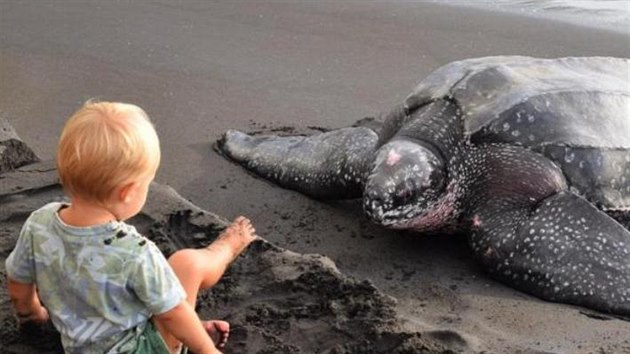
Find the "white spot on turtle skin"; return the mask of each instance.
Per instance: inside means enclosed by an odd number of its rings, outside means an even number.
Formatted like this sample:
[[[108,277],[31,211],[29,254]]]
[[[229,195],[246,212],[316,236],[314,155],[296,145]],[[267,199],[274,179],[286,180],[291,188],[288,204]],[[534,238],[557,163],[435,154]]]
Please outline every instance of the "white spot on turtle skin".
[[[566,148],[565,151],[565,162],[570,163],[575,159],[575,154],[570,148]]]
[[[503,125],[503,131],[508,131],[510,128],[510,124],[506,122]]]

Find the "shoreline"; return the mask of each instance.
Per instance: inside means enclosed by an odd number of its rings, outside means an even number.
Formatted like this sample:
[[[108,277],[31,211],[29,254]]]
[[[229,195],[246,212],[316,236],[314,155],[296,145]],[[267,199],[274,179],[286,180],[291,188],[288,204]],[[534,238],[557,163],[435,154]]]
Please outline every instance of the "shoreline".
[[[592,10],[585,8],[574,8],[570,10],[559,5],[555,7],[550,5],[549,8],[537,8],[537,3],[507,4],[466,2],[439,2],[440,6],[474,9],[489,12],[495,12],[519,17],[541,19],[589,29],[606,31],[616,34],[620,34],[626,36],[630,36],[630,28],[627,27],[630,22],[630,4],[626,4],[628,13],[624,14],[618,14],[615,20],[609,17],[606,22],[601,19],[593,21],[592,14],[590,16],[584,13]],[[607,9],[605,11],[616,11],[612,9]]]

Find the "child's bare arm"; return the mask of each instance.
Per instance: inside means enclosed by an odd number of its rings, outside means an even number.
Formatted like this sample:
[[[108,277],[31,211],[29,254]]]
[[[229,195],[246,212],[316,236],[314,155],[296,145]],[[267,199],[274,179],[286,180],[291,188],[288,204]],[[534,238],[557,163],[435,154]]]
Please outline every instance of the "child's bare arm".
[[[217,349],[208,333],[204,328],[198,316],[192,307],[187,301],[184,301],[176,307],[162,314],[153,316],[153,320],[157,328],[163,328],[180,341],[193,352],[201,354],[220,354],[221,352]]]
[[[46,322],[49,318],[48,312],[42,305],[38,297],[35,284],[21,283],[14,280],[9,277],[7,283],[8,292],[12,305],[13,309],[20,323],[31,321],[41,323]]]

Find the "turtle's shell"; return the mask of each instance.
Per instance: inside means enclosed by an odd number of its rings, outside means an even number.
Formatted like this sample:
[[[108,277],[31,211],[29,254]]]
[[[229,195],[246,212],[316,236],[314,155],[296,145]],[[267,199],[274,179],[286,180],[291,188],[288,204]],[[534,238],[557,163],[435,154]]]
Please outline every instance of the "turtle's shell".
[[[605,209],[630,209],[630,59],[599,57],[544,59],[515,56],[502,56],[465,60],[451,63],[440,68],[425,78],[405,101],[407,109],[412,111],[433,100],[446,97],[456,102],[461,107],[465,136],[472,144],[493,143],[507,143],[525,146],[542,153],[560,165],[572,188]]]

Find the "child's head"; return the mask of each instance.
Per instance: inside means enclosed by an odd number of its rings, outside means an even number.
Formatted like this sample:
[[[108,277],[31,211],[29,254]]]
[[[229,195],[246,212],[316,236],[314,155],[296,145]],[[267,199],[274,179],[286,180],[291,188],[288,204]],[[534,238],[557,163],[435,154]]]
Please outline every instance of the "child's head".
[[[153,126],[145,112],[137,106],[123,103],[99,102],[88,102],[69,118],[64,128],[59,142],[57,154],[57,166],[61,182],[65,190],[72,197],[99,204],[104,204],[111,198],[116,189],[140,177],[154,174],[159,164],[160,158],[159,140]]]

